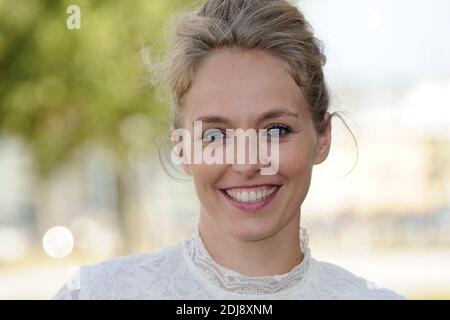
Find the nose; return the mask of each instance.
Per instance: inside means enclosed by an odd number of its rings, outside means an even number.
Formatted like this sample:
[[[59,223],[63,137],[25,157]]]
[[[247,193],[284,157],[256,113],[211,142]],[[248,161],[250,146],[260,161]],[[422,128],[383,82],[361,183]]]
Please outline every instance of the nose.
[[[260,172],[260,165],[258,164],[233,164],[232,167],[233,170],[248,178],[252,177],[256,175]]]
[[[258,148],[255,146],[250,146],[246,144],[244,147],[244,150],[238,150],[236,145],[234,157],[234,162],[232,165],[232,169],[237,172],[244,176],[249,178],[257,174],[261,171],[261,164],[259,160]],[[246,152],[241,153],[238,151],[245,151]]]

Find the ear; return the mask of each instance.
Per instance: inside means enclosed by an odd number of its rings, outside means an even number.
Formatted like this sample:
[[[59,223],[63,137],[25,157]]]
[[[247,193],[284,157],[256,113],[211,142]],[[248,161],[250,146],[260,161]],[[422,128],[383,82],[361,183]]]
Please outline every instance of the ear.
[[[177,138],[177,134],[176,136],[174,127],[171,127],[171,142],[174,149],[178,157],[182,158],[184,154],[183,145],[183,143],[178,139]],[[191,175],[191,165],[184,162],[183,161],[181,165],[184,172],[190,175]]]
[[[314,159],[313,164],[316,165],[320,164],[326,160],[328,156],[330,150],[331,144],[331,134],[332,130],[331,115],[329,112],[326,112],[323,121],[327,124],[326,127],[325,131],[320,135],[319,135],[317,140],[317,144],[314,151]]]

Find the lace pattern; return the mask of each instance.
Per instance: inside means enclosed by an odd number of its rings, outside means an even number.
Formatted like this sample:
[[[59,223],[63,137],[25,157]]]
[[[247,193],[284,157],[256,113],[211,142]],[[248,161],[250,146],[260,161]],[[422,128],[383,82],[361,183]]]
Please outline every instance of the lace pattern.
[[[208,253],[196,229],[190,237],[152,253],[145,253],[119,257],[92,265],[81,267],[79,272],[57,293],[54,299],[82,300],[89,299],[184,299],[192,300],[203,299],[346,299],[405,299],[391,290],[376,286],[336,265],[314,259],[311,255],[308,243],[309,239],[306,229],[300,228],[300,244],[305,258],[287,274],[263,277],[249,277],[224,267],[215,262]]]
[[[310,258],[311,254],[309,246],[309,237],[306,229],[300,226],[300,244],[304,256],[301,262],[290,271],[281,275],[254,277],[244,275],[227,268],[217,263],[209,254],[201,238],[197,227],[193,235],[185,243],[187,252],[193,263],[203,275],[217,286],[227,291],[240,294],[249,294],[254,295],[273,294],[286,290],[298,285],[304,279],[310,265]]]

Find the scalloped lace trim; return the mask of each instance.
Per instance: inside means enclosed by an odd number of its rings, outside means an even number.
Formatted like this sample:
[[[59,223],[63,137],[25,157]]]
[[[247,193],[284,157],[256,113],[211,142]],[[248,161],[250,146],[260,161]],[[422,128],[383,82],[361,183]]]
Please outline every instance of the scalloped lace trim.
[[[301,262],[290,271],[284,274],[271,276],[255,277],[247,276],[225,267],[219,264],[209,255],[199,234],[198,225],[193,234],[185,243],[188,254],[194,264],[206,278],[213,282],[217,286],[223,289],[234,293],[258,295],[277,293],[291,288],[299,284],[304,278],[309,268],[311,253],[309,246],[309,237],[306,229],[300,226],[300,244],[304,256]]]

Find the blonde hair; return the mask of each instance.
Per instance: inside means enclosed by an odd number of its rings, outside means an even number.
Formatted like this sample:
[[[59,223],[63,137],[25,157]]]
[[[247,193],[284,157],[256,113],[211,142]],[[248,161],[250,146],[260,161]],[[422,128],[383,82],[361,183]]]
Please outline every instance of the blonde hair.
[[[234,48],[266,50],[281,60],[301,90],[306,101],[317,132],[321,134],[329,123],[322,120],[330,105],[329,93],[322,69],[326,62],[322,44],[314,35],[311,27],[297,8],[286,0],[207,0],[199,9],[188,12],[182,12],[176,21],[166,60],[163,67],[159,70],[163,81],[169,90],[172,110],[171,121],[174,128],[182,127],[184,99],[192,85],[196,71],[203,61],[216,50],[222,48]]]

